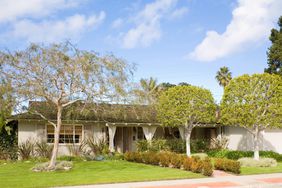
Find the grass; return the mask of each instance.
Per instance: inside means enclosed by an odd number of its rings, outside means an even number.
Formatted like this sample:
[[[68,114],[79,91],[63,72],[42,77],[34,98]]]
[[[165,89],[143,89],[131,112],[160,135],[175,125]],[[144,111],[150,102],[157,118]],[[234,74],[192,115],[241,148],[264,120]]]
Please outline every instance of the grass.
[[[241,167],[241,175],[245,175],[260,174],[278,173],[282,173],[282,162],[279,162],[277,166],[275,167]]]
[[[142,164],[133,163],[125,161],[88,161],[84,162],[74,162],[74,166],[72,170],[68,172],[32,172],[30,169],[36,164],[33,162],[18,162],[14,163],[0,164],[0,187],[12,187],[14,188],[19,187],[23,188],[32,187],[49,187],[58,186],[81,185],[91,184],[112,183],[122,182],[145,181],[192,178],[198,178],[203,177],[202,175],[177,169],[165,168]]]

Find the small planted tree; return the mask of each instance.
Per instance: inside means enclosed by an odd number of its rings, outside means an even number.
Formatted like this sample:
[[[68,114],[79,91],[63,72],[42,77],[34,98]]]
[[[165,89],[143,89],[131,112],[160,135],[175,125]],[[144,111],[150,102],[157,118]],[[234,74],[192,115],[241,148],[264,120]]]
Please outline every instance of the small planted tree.
[[[221,123],[227,125],[244,127],[253,135],[254,141],[254,158],[259,161],[259,136],[262,131],[268,128],[274,128],[281,127],[282,117],[282,80],[281,76],[275,75],[271,75],[266,73],[264,74],[244,75],[233,79],[225,89],[223,97],[221,104]]]
[[[92,102],[100,102],[101,100],[112,101],[125,94],[129,76],[132,74],[132,67],[123,60],[111,55],[100,56],[94,52],[84,51],[78,49],[68,42],[60,44],[55,44],[47,46],[32,44],[24,50],[11,53],[9,52],[0,52],[0,64],[3,68],[1,72],[7,79],[11,81],[12,86],[20,99],[44,101],[54,107],[57,113],[56,122],[50,119],[37,111],[33,112],[45,120],[50,124],[54,126],[54,146],[50,162],[48,169],[54,169],[58,150],[59,136],[62,123],[62,113],[65,108],[77,101],[82,100]]]
[[[184,134],[186,142],[186,152],[187,156],[191,156],[190,145],[190,138],[193,128],[197,126],[201,126],[203,124],[215,122],[216,106],[212,95],[209,90],[194,86],[175,86],[162,93],[159,99],[159,102],[157,106],[158,117],[163,126],[168,126],[175,127],[184,126]]]

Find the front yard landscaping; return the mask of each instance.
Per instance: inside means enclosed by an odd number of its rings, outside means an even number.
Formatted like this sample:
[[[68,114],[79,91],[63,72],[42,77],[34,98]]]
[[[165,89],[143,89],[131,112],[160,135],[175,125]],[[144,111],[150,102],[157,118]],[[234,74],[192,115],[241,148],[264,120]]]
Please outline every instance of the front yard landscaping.
[[[166,168],[155,166],[129,162],[120,160],[111,160],[109,161],[86,161],[74,162],[74,166],[72,170],[64,172],[32,172],[31,169],[35,164],[35,162],[19,162],[3,164],[0,163],[0,187],[22,187],[20,188],[29,187],[49,187],[58,186],[81,185],[92,184],[111,183],[124,182],[143,181],[164,180],[173,179],[196,178],[205,177],[201,175],[177,169],[170,168]]]
[[[275,167],[241,167],[241,175],[245,175],[262,174],[279,173],[282,173],[282,162],[278,162],[277,166]]]

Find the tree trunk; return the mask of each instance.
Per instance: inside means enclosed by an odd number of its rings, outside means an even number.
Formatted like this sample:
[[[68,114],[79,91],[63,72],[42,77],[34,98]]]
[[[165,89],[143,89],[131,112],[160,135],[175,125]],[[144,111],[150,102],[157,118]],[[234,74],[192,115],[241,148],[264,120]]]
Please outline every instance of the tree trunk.
[[[255,128],[254,139],[254,158],[255,160],[259,160],[259,136],[260,132],[258,127]]]
[[[185,133],[186,147],[186,154],[189,158],[191,156],[190,141],[191,134],[192,130],[192,126],[191,128],[187,123],[185,126]]]
[[[62,114],[62,106],[58,105],[60,106],[57,106],[57,126],[55,127],[54,144],[51,158],[50,163],[48,167],[49,170],[53,170],[55,167],[56,161],[58,150],[59,142],[59,138],[62,122],[61,116]]]

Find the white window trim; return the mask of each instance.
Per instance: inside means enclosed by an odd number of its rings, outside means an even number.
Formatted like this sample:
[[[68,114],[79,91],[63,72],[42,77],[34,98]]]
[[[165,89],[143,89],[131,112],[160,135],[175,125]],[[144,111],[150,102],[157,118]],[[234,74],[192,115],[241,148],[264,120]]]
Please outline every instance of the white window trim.
[[[73,126],[73,132],[74,130],[75,132],[75,128],[74,127],[77,126],[82,126],[82,136],[81,141],[85,140],[84,139],[84,125],[82,124],[66,124],[62,123],[62,125],[67,126]],[[48,143],[48,139],[47,136],[48,138],[47,127],[48,125],[53,126],[53,125],[47,123],[46,125],[45,123],[45,137],[47,144],[51,145],[54,143]],[[82,143],[80,142],[78,143],[60,143],[58,144],[62,146],[73,145],[79,145]]]

